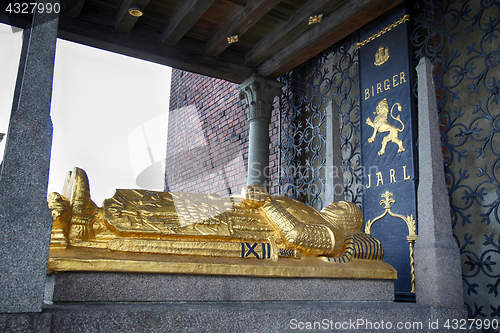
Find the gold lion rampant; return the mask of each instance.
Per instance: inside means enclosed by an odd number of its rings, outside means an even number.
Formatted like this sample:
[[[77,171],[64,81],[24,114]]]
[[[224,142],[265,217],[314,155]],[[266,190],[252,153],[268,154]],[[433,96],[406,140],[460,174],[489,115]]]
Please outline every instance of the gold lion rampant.
[[[374,128],[373,134],[368,140],[369,143],[373,143],[378,133],[389,132],[389,134],[384,137],[382,142],[382,146],[378,154],[380,157],[384,154],[388,142],[391,141],[399,146],[398,153],[404,152],[403,142],[398,138],[398,132],[402,132],[405,127],[403,122],[401,121],[400,116],[394,117],[392,112],[395,106],[398,105],[398,111],[401,112],[402,111],[402,107],[400,103],[396,103],[392,106],[391,111],[391,117],[401,123],[402,127],[401,130],[395,126],[388,123],[389,106],[387,100],[388,99],[384,99],[377,105],[375,114],[377,115],[373,121],[369,118],[366,119],[366,123],[370,126]]]

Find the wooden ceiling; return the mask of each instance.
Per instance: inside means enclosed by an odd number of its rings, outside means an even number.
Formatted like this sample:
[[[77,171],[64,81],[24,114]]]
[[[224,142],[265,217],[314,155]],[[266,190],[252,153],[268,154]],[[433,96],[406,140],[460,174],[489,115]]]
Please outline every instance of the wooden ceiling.
[[[318,54],[403,1],[399,0],[118,0],[61,0],[62,10],[59,22],[59,38],[205,75],[221,78],[240,83],[254,73],[271,78],[276,78]],[[144,13],[138,18],[130,15],[128,9],[138,5]],[[309,26],[309,17],[323,13],[322,22]],[[229,44],[226,37],[237,34],[239,42]]]

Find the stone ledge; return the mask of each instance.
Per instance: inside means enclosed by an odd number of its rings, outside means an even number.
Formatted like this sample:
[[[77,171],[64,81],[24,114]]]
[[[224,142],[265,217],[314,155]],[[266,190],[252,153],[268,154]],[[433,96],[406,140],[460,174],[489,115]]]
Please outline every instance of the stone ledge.
[[[332,331],[323,327],[310,330],[297,327],[302,324],[318,322],[324,324],[333,325],[333,331],[398,332],[454,332],[443,327],[447,319],[466,319],[466,308],[449,308],[422,306],[412,303],[372,302],[205,302],[202,303],[140,303],[116,304],[103,303],[99,304],[70,304],[46,306],[41,314],[0,314],[0,331],[6,332],[15,329],[27,332],[84,332],[88,333],[97,332],[256,332],[319,332]],[[422,323],[422,329],[365,329],[368,321],[373,325],[381,325],[383,321],[386,328],[388,322],[395,326],[398,322],[407,323]],[[351,328],[335,330],[335,323],[348,323],[362,319],[365,324]],[[429,323],[435,323],[439,325],[438,329],[429,329]],[[468,332],[468,330],[457,330],[457,332]]]
[[[53,302],[140,302],[213,301],[359,301],[394,301],[394,287],[393,280],[311,278],[281,278],[234,276],[163,274],[120,273],[80,272],[66,272],[52,275],[55,282],[53,297]]]

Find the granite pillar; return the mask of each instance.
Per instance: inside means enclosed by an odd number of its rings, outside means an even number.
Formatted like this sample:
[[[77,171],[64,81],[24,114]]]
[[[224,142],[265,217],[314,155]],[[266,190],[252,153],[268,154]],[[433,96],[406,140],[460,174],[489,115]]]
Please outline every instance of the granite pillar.
[[[445,183],[445,177],[439,126],[439,120],[433,76],[433,66],[427,58],[422,58],[416,68],[418,77],[419,169],[418,202],[418,232],[419,236],[415,246],[416,299],[418,304],[437,306],[455,306],[460,307],[464,305],[460,253],[457,245],[453,237],[448,190]]]
[[[269,127],[273,106],[274,97],[281,95],[281,88],[284,84],[276,81],[261,77],[257,75],[253,75],[237,87],[241,99],[246,99],[248,109],[249,131],[248,175],[247,180],[247,185],[258,185],[269,186]]]
[[[325,205],[331,202],[344,201],[344,189],[343,180],[342,161],[340,127],[340,119],[338,109],[333,107],[333,103],[331,100],[326,107],[326,162],[325,185]]]
[[[0,312],[38,312],[42,310],[52,219],[46,201],[52,137],[52,127],[50,111],[56,39],[58,28],[58,13],[40,13],[35,9],[32,24],[23,31],[23,45],[8,132],[6,138],[6,144],[2,169],[0,175],[0,255]],[[41,0],[37,3],[56,2]]]

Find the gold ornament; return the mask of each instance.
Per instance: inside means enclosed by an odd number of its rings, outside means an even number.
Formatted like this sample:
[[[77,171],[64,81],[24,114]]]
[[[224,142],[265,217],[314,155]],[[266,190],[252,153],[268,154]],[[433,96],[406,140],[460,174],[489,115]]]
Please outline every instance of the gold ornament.
[[[415,294],[415,281],[414,258],[414,244],[418,238],[418,235],[416,235],[416,223],[413,214],[405,217],[401,214],[393,213],[391,210],[391,204],[395,204],[396,201],[393,197],[393,192],[386,191],[381,195],[382,199],[380,202],[380,205],[384,205],[385,210],[384,213],[377,217],[372,220],[368,220],[368,221],[365,227],[365,233],[370,234],[373,223],[383,218],[388,214],[391,216],[398,218],[404,221],[408,228],[409,234],[406,238],[409,244],[409,249],[411,276],[411,292]]]
[[[397,152],[400,153],[405,151],[405,148],[403,146],[403,142],[398,138],[398,134],[404,130],[405,126],[403,122],[401,121],[400,116],[394,117],[392,112],[395,106],[397,105],[400,112],[402,111],[402,107],[400,103],[396,103],[392,106],[391,111],[391,117],[401,123],[402,128],[400,129],[393,125],[388,123],[389,106],[386,98],[379,102],[374,113],[377,115],[373,121],[369,118],[366,119],[366,123],[370,126],[373,127],[374,131],[372,135],[368,140],[369,143],[373,143],[378,133],[389,132],[389,134],[384,137],[382,141],[382,146],[377,155],[382,156],[384,154],[388,142],[392,142],[398,145],[399,148]]]
[[[103,207],[99,208],[91,200],[88,179],[83,169],[75,168],[68,178],[62,194],[50,193],[49,204],[53,214],[53,227],[48,272],[73,271],[155,272],[160,273],[217,274],[264,276],[353,277],[362,278],[396,279],[396,271],[389,265],[382,262],[383,251],[380,242],[371,236],[361,233],[363,222],[361,211],[355,204],[347,202],[332,203],[320,212],[294,199],[270,196],[263,186],[246,186],[240,195],[224,198],[217,195],[176,192],[156,192],[145,190],[118,189],[112,198],[104,200]]]

